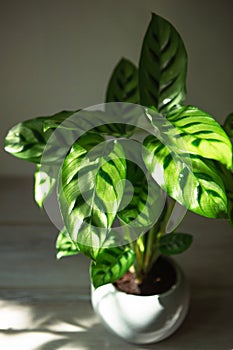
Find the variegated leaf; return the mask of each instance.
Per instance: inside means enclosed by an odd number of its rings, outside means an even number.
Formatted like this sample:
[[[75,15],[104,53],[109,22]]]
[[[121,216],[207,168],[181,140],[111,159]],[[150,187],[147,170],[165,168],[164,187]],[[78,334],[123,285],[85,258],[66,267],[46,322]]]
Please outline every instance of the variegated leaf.
[[[135,259],[135,255],[134,251],[127,247],[116,247],[114,248],[109,248],[103,249],[101,253],[99,254],[97,262],[92,262],[91,266],[90,273],[94,287],[97,288],[103,285],[114,282],[125,274],[133,263]]]
[[[66,229],[67,228],[63,228],[61,232],[59,234],[56,241],[56,253],[57,259],[59,259],[66,256],[72,256],[80,253],[80,249],[77,243],[74,243],[71,239]]]
[[[137,165],[128,160],[127,163],[127,179],[131,184],[133,190],[133,194],[128,204],[123,209],[118,212],[118,216],[123,226],[126,224],[139,229],[140,227],[144,229],[147,227],[149,229],[157,220],[162,212],[165,200],[163,191],[161,189],[153,180],[153,179],[146,169],[142,169]],[[141,153],[141,146],[140,149],[134,149],[139,158],[139,150]],[[127,192],[125,190],[124,196],[127,196]],[[126,188],[127,191],[127,185]]]
[[[90,247],[101,247],[106,239],[106,237],[111,230],[111,226],[114,220],[123,195],[124,187],[124,180],[126,175],[126,170],[123,147],[116,141],[105,142],[104,145],[99,144],[103,139],[96,134],[90,134],[85,136],[74,145],[71,151],[65,160],[62,170],[62,180],[59,186],[59,200],[62,213],[65,224],[73,240]],[[94,143],[97,147],[90,151],[90,144],[93,148]]]
[[[22,122],[18,124],[11,128],[6,136],[4,146],[6,151],[19,158],[35,163],[40,164],[42,156],[53,130],[49,130],[45,127],[46,123],[50,120],[59,119],[59,120],[67,118],[74,112],[67,111],[63,111],[49,117],[39,117]],[[47,149],[47,154],[46,159],[48,163],[52,163],[58,158],[64,155],[62,146],[68,142],[64,139],[62,135],[57,133],[57,147],[54,148],[54,144],[53,146]]]
[[[115,68],[110,79],[107,89],[106,98],[106,102],[126,102],[138,104],[139,103],[138,82],[138,71],[134,64],[124,58],[120,60],[120,61]]]
[[[175,144],[177,137],[177,142],[181,141],[182,147],[184,147],[184,152],[188,152],[191,154],[196,154],[206,158],[217,160],[229,168],[232,168],[232,146],[228,136],[222,128],[212,116],[196,107],[190,106],[180,106],[182,107],[177,107],[170,111],[166,116],[167,120],[174,126],[175,135],[173,141]],[[172,130],[170,130],[171,135],[172,137]]]
[[[152,18],[145,36],[141,52],[139,67],[139,87],[141,104],[148,107],[155,106],[157,110],[163,113],[168,111],[175,105],[179,104],[185,99],[186,87],[187,55],[184,44],[180,36],[174,27],[167,21],[163,18],[155,14],[152,14]]]
[[[221,178],[213,161],[205,159],[197,155],[190,154],[176,153],[170,150],[167,146],[162,144],[158,139],[153,136],[148,136],[144,142],[144,146],[148,149],[149,153],[145,153],[144,160],[153,177],[159,184],[170,196],[188,209],[198,214],[205,216],[214,218],[219,217],[225,217],[227,212],[227,200],[224,186]]]

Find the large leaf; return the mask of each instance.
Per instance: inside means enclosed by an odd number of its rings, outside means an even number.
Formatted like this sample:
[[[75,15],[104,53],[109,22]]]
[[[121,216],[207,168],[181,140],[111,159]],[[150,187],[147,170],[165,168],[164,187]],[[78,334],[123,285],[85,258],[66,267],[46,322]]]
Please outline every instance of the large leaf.
[[[77,138],[82,134],[87,132],[92,133],[98,133],[102,135],[109,135],[117,137],[128,136],[126,135],[130,132],[131,135],[131,130],[126,131],[125,125],[118,122],[118,120],[127,120],[128,115],[128,111],[124,109],[124,114],[120,112],[122,112],[122,107],[124,107],[124,104],[117,104],[111,103],[107,105],[108,108],[107,112],[99,110],[80,110],[74,113],[66,118],[58,116],[55,116],[46,120],[44,128],[47,130],[51,129],[58,128],[75,133]]]
[[[160,237],[159,241],[158,248],[161,254],[166,255],[172,255],[179,254],[183,252],[189,248],[192,242],[192,237],[190,234],[180,233],[170,233]]]
[[[187,54],[182,39],[174,27],[167,21],[158,15],[152,14],[152,18],[144,39],[140,58],[139,69],[139,87],[141,104],[147,106],[155,106],[158,111],[165,112],[169,110],[173,106],[180,103],[184,100],[186,89],[185,85],[187,66]]]
[[[174,126],[174,130],[177,138],[177,142],[181,141],[183,145],[184,150],[192,154],[196,154],[206,158],[217,160],[229,168],[232,168],[232,146],[228,136],[218,123],[207,113],[193,106],[183,106],[175,108],[166,115],[167,120]],[[168,131],[172,133],[172,130]],[[155,122],[154,125],[156,129]]]
[[[59,195],[60,205],[64,221],[72,239],[86,246],[98,248],[102,246],[114,220],[124,192],[124,181],[126,174],[126,168],[123,147],[116,141],[111,141],[98,145],[103,140],[98,134],[90,134],[85,136],[74,145],[70,153],[66,158],[62,170],[62,180],[59,186]],[[90,144],[93,149],[90,152]],[[93,148],[94,144],[98,147]]]
[[[58,118],[62,119],[66,118],[74,112],[66,111],[62,111],[50,117],[40,117],[32,119],[22,122],[11,128],[6,136],[5,141],[5,150],[15,156],[22,159],[35,163],[39,164],[41,160],[42,155],[44,151],[48,141],[52,133],[52,130],[45,130],[45,125],[49,119]],[[57,140],[57,144],[61,146],[55,150],[51,150],[51,157],[47,156],[47,160],[53,162],[56,158],[60,156],[62,152],[61,137]]]
[[[221,178],[218,174],[218,171],[213,161],[205,159],[197,155],[186,155],[181,152],[180,154],[176,152],[160,142],[155,136],[149,136],[144,140],[144,145],[149,151],[149,153],[145,153],[144,158],[145,162],[153,177],[159,184],[170,196],[188,209],[198,214],[212,218],[220,217],[224,217],[227,212],[227,200],[224,186]]]
[[[59,234],[56,241],[56,253],[57,259],[59,259],[66,256],[71,256],[76,255],[80,253],[80,249],[77,243],[74,243],[71,239],[66,229],[64,227],[61,232]]]
[[[134,251],[129,248],[117,247],[113,248],[109,248],[103,249],[103,251],[99,254],[98,259],[96,263],[92,262],[90,272],[93,284],[95,288],[99,287],[99,286],[114,282],[125,274],[133,263],[135,259],[135,255]]]

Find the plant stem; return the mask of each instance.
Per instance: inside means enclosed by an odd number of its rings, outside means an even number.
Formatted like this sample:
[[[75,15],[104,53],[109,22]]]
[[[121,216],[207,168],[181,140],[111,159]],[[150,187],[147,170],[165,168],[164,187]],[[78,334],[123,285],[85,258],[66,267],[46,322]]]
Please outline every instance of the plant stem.
[[[157,243],[159,237],[165,233],[166,231],[167,224],[171,216],[176,201],[170,198],[167,198],[166,205],[165,209],[161,215],[160,220],[156,222],[154,226],[152,226],[150,230],[143,236],[144,249],[139,249],[139,247],[142,243],[142,236],[135,243],[136,262],[137,269],[135,268],[136,275],[141,281],[144,275],[148,273],[151,268],[160,255],[159,249],[156,247]]]

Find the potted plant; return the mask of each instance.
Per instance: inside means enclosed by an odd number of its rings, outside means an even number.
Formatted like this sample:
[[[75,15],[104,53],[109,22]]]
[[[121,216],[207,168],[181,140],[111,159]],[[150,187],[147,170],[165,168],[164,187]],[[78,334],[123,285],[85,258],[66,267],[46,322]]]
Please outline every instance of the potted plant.
[[[45,205],[56,187],[63,228],[57,238],[57,258],[82,253],[91,258],[92,302],[95,310],[107,327],[126,340],[136,343],[156,342],[172,334],[182,322],[188,310],[189,292],[184,276],[180,268],[169,256],[183,252],[191,245],[192,235],[175,231],[187,210],[209,218],[228,218],[231,223],[233,198],[232,149],[230,138],[232,134],[232,115],[228,117],[223,128],[207,113],[196,107],[184,105],[186,86],[187,55],[183,41],[170,22],[153,13],[143,42],[138,68],[127,59],[121,59],[111,75],[106,94],[106,104],[78,111],[63,111],[49,117],[39,117],[22,122],[10,129],[5,139],[5,150],[17,157],[36,163],[35,182],[35,199],[39,206],[44,206],[49,215],[49,207]]]

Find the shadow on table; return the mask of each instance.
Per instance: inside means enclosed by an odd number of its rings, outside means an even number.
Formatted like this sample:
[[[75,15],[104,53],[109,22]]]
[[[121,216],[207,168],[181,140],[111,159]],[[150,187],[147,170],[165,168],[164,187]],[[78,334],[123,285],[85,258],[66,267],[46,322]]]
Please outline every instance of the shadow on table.
[[[173,350],[180,349],[196,350],[231,349],[233,344],[233,336],[232,332],[233,322],[233,304],[231,290],[227,291],[220,297],[210,289],[203,289],[200,287],[193,289],[190,311],[184,323],[178,331],[168,339],[156,344],[147,345],[134,345],[126,343],[117,337],[111,334],[101,325],[93,312],[89,301],[74,301],[60,302],[55,300],[41,303],[36,301],[24,306],[30,306],[30,314],[24,325],[19,329],[12,329],[7,331],[8,335],[24,334],[27,338],[32,334],[35,341],[30,350],[48,350],[93,349],[105,349],[118,350],[119,348],[126,349],[144,349]],[[37,343],[38,336],[40,338]]]

